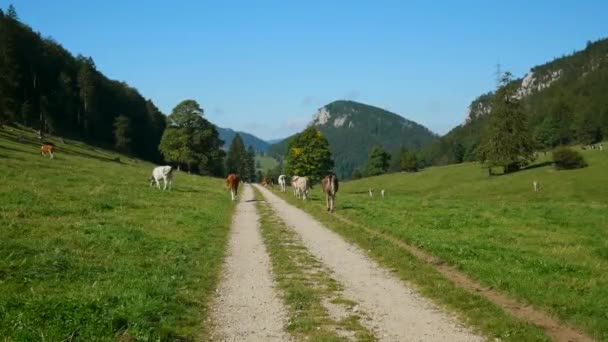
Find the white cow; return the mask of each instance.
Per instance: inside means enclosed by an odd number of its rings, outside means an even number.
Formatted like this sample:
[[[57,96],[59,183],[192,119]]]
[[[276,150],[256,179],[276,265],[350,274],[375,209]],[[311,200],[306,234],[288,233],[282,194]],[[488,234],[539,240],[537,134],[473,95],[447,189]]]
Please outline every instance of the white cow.
[[[385,194],[385,189],[382,189],[381,192],[381,196],[384,200]]]
[[[168,185],[170,191],[172,183],[173,175],[173,168],[170,166],[159,166],[153,169],[151,177],[149,178],[151,187],[155,183],[158,189],[160,189],[160,182],[162,179],[164,183],[163,190],[166,190]]]
[[[295,190],[297,194],[296,196],[305,200],[308,198],[311,186],[310,181],[307,177],[298,177],[292,184],[295,188]]]
[[[278,178],[278,182],[280,186],[280,191],[282,192],[286,192],[286,180],[287,176],[285,175],[280,175]]]

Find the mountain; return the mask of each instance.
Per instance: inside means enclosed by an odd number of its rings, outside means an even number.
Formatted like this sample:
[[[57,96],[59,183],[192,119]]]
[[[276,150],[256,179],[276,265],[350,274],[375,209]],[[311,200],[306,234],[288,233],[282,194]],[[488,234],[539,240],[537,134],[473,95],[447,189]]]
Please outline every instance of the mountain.
[[[369,150],[375,146],[382,146],[391,153],[403,147],[413,150],[418,150],[436,140],[437,136],[425,127],[386,110],[376,107],[352,101],[339,100],[331,103],[321,108],[314,115],[309,125],[319,129],[329,141],[333,157],[336,164],[336,173],[341,178],[349,178],[354,169],[365,164],[367,160]],[[281,142],[270,147],[269,155],[280,159],[285,155],[290,137]]]
[[[277,144],[285,140],[285,138],[278,138],[280,139],[275,139],[267,140],[267,142],[270,146],[271,145]]]
[[[608,38],[588,43],[585,49],[555,59],[545,64],[533,67],[524,77],[514,80],[519,87],[518,96],[522,101],[529,116],[528,120],[539,149],[550,149],[559,144],[581,143],[586,144],[608,138],[608,73]],[[466,121],[452,130],[436,142],[426,147],[420,155],[423,162],[428,165],[437,165],[476,160],[476,151],[481,139],[493,97],[493,91],[478,97],[471,103]]]
[[[220,139],[224,141],[225,143],[223,147],[226,150],[228,150],[233,139],[236,134],[239,133],[246,147],[253,146],[254,149],[258,154],[267,152],[270,145],[269,143],[251,134],[244,132],[239,131],[235,131],[229,128],[223,128],[216,126],[219,134]]]

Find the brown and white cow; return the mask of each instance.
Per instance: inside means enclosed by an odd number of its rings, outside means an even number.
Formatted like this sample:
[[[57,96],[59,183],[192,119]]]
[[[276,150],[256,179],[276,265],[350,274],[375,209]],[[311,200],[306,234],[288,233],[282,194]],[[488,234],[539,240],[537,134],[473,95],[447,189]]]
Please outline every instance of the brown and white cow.
[[[335,197],[339,187],[339,183],[336,174],[330,174],[325,177],[322,181],[322,185],[323,191],[326,196],[326,206],[328,212],[335,212]]]
[[[236,198],[240,181],[239,175],[233,173],[228,175],[226,180],[226,184],[229,189],[231,193],[231,197],[232,201],[236,200]]]
[[[43,143],[40,150],[41,151],[41,155],[44,156],[48,153],[51,159],[55,158],[54,157],[53,152],[54,152],[55,146],[51,143]]]

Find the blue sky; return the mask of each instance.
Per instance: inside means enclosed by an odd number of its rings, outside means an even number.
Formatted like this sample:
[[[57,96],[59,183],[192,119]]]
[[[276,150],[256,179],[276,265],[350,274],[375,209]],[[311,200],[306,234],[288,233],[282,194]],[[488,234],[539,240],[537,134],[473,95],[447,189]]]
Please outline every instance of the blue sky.
[[[463,121],[469,101],[494,87],[496,64],[520,77],[533,66],[584,47],[587,41],[608,36],[608,1],[381,1],[143,1],[13,0],[20,18],[45,36],[51,36],[71,52],[93,57],[99,70],[111,78],[125,81],[153,100],[165,114],[182,99],[193,98],[201,104],[209,120],[221,126],[247,131],[266,139],[283,137],[302,129],[319,107],[336,99],[350,99],[385,108],[424,125],[441,134]],[[6,8],[9,2],[0,0],[1,7]]]

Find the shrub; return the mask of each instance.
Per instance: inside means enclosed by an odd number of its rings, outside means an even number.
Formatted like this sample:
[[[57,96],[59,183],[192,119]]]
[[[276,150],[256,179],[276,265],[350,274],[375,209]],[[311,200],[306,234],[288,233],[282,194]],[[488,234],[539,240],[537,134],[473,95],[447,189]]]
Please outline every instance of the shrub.
[[[574,169],[586,167],[587,163],[581,153],[570,148],[564,147],[557,147],[553,152],[553,160],[555,164],[556,169]]]

